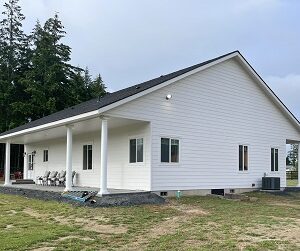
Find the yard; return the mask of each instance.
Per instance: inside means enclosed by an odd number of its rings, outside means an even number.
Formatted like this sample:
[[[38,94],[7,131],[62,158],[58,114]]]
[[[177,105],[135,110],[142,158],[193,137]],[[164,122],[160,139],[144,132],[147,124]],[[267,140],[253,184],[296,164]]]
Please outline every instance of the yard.
[[[37,250],[41,251],[54,250],[112,250],[116,249],[125,250],[277,250],[300,250],[300,192],[295,192],[283,196],[261,193],[250,193],[251,201],[237,201],[208,196],[204,197],[186,197],[179,200],[171,199],[166,205],[158,206],[146,206],[107,208],[92,208],[80,207],[54,202],[48,202],[10,195],[0,194],[0,250]]]

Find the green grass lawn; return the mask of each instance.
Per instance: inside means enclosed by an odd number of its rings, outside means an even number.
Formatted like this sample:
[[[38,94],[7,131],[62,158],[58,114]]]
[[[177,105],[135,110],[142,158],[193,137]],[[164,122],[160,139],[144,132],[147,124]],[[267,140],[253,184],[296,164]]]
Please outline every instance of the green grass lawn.
[[[38,251],[61,250],[197,250],[300,250],[300,193],[295,192],[286,197],[263,193],[250,193],[249,195],[257,199],[250,202],[227,200],[209,196],[203,197],[185,197],[179,200],[171,199],[166,205],[104,208],[95,209],[54,202],[48,202],[16,196],[0,194],[0,250],[34,250]]]

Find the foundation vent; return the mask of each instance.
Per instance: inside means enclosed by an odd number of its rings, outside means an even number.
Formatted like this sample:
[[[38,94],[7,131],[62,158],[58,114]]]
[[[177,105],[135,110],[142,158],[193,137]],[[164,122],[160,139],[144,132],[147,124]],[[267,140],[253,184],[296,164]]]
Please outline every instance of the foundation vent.
[[[161,193],[160,191],[160,196],[164,196],[162,197],[168,196],[168,192],[164,191],[162,191]]]

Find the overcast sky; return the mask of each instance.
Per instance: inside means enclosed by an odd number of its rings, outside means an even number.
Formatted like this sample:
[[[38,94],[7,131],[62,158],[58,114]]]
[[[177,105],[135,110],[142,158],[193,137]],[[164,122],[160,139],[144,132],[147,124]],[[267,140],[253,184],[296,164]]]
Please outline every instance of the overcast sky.
[[[186,1],[178,0],[105,0],[19,0],[26,18],[24,25],[25,31],[31,31],[37,19],[43,22],[57,11],[68,33],[65,42],[72,47],[72,63],[83,67],[88,66],[93,74],[100,73],[111,92],[203,61],[235,50],[239,50],[296,116],[300,119],[300,0],[227,0],[211,1],[190,0]]]

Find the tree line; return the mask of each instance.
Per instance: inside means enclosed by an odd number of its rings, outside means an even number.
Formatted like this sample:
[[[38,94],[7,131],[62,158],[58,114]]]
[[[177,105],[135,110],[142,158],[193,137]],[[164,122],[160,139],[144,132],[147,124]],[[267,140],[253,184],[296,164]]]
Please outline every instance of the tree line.
[[[90,99],[105,94],[105,86],[101,78],[100,74],[93,79],[87,67],[84,71],[81,67],[74,66],[70,63],[71,53],[71,48],[61,41],[66,36],[66,32],[62,23],[57,13],[42,24],[38,20],[30,34],[26,34],[22,28],[25,17],[21,12],[21,8],[18,4],[19,0],[10,0],[4,4],[4,9],[0,23],[0,129],[0,133],[33,120],[37,119],[68,107]]]
[[[23,23],[25,19],[19,4],[19,0],[8,0],[3,6],[5,10],[1,13],[0,22],[0,133],[63,109],[77,104],[87,100],[101,96],[106,93],[106,88],[99,73],[96,77],[92,77],[87,68],[83,69],[70,63],[71,55],[71,47],[61,42],[66,35],[65,29],[57,13],[48,19],[43,23],[37,21],[34,27],[30,33],[26,34],[23,29]],[[0,158],[3,159],[4,149],[3,144],[0,148]]]

